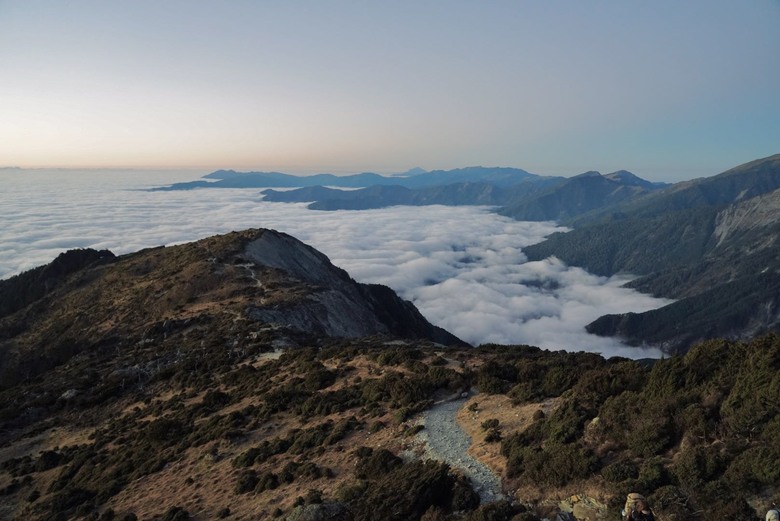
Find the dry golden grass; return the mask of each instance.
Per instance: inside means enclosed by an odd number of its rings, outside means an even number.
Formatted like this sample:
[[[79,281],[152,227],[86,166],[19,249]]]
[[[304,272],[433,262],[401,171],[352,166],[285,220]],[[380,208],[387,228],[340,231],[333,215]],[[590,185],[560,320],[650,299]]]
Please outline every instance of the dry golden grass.
[[[472,439],[469,453],[492,469],[497,475],[502,476],[504,486],[517,499],[525,503],[531,503],[536,506],[538,514],[552,519],[558,511],[565,510],[573,513],[578,521],[603,521],[611,518],[608,514],[605,503],[607,499],[605,490],[594,484],[569,486],[564,489],[536,486],[519,486],[517,482],[506,478],[506,458],[500,454],[500,442],[488,443],[484,441],[485,433],[481,426],[484,421],[491,419],[498,419],[502,436],[523,431],[532,423],[534,414],[540,410],[549,415],[559,406],[560,399],[549,399],[542,402],[514,406],[507,395],[488,395],[480,394],[470,398],[457,413],[457,422]],[[473,404],[477,404],[476,411],[469,410]]]
[[[44,451],[48,450],[52,450],[58,447],[72,446],[90,443],[89,437],[95,430],[91,428],[86,428],[82,429],[76,428],[54,427],[36,435],[24,438],[12,444],[0,447],[0,461],[5,461],[14,458],[18,458],[26,456],[35,456]]]
[[[284,437],[294,428],[307,428],[331,419],[338,420],[340,416],[320,417],[302,424],[293,416],[278,418],[253,432],[237,445],[227,441],[213,442],[205,446],[189,449],[181,460],[170,464],[160,472],[140,478],[129,485],[105,505],[119,512],[133,511],[140,519],[147,519],[164,512],[173,505],[187,509],[195,521],[214,519],[221,508],[230,507],[232,520],[253,520],[270,518],[276,508],[289,510],[298,496],[305,496],[310,489],[320,490],[324,497],[333,498],[339,488],[352,480],[356,459],[352,452],[358,447],[385,448],[397,453],[411,444],[411,440],[401,435],[402,427],[393,425],[390,414],[376,419],[390,426],[371,434],[365,429],[352,433],[319,456],[306,460],[333,471],[334,477],[317,479],[299,478],[274,490],[257,493],[235,494],[236,479],[245,469],[235,469],[230,461],[248,448],[270,437]],[[289,461],[305,461],[299,456],[283,454],[272,457],[269,461],[254,467],[259,473],[265,470],[277,471]]]
[[[506,395],[491,395],[479,394],[469,399],[459,411],[456,418],[459,425],[471,438],[472,442],[469,452],[472,456],[484,463],[500,476],[504,475],[506,468],[506,460],[500,453],[500,442],[488,443],[484,441],[485,432],[481,427],[482,423],[490,419],[498,419],[502,436],[506,436],[524,430],[533,422],[533,416],[536,411],[541,410],[548,412],[557,406],[557,402],[553,400],[519,406],[514,406]],[[472,411],[473,404],[477,404],[476,411]]]

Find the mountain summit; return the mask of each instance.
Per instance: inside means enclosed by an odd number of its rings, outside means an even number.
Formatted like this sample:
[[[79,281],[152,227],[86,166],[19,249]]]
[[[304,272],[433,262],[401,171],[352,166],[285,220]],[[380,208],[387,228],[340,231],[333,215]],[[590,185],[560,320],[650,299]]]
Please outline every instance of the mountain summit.
[[[177,246],[155,248],[120,257],[83,250],[65,255],[73,266],[58,278],[48,277],[45,284],[38,282],[43,274],[56,271],[50,268],[28,271],[0,283],[0,310],[6,310],[0,321],[0,380],[5,386],[34,375],[91,348],[118,345],[127,339],[142,341],[155,337],[151,332],[166,334],[191,330],[197,324],[224,324],[236,329],[234,342],[244,342],[239,330],[256,337],[266,328],[287,329],[291,334],[351,338],[379,335],[388,337],[431,341],[444,344],[466,344],[452,335],[428,322],[411,303],[403,300],[386,286],[357,283],[343,270],[334,266],[325,255],[284,233],[261,229],[231,233]]]

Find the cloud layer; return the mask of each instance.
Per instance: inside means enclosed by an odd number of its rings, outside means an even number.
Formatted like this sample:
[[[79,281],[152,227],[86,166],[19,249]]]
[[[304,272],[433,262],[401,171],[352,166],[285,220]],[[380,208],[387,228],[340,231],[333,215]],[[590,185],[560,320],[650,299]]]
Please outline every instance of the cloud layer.
[[[48,173],[27,171],[19,175],[0,171],[0,181],[6,189],[0,197],[0,218],[4,224],[0,232],[0,279],[47,262],[66,249],[79,247],[106,248],[120,255],[153,246],[181,243],[232,230],[265,227],[284,231],[319,249],[358,281],[385,284],[412,301],[430,321],[471,343],[529,344],[549,349],[584,350],[635,357],[659,355],[654,351],[642,351],[625,347],[616,340],[587,335],[583,326],[603,314],[649,310],[667,302],[620,287],[626,279],[598,277],[578,268],[568,267],[556,259],[528,263],[521,249],[560,229],[552,223],[517,222],[491,213],[486,207],[399,207],[358,212],[318,212],[307,210],[303,204],[264,203],[256,190],[202,190],[171,192],[145,192],[137,189],[194,177],[190,174],[91,172]]]

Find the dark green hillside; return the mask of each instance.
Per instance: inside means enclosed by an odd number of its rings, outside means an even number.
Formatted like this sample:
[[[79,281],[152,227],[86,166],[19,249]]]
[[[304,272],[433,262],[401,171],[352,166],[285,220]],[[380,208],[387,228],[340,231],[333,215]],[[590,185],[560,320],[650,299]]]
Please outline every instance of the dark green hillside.
[[[628,217],[652,218],[674,211],[705,207],[722,207],[768,193],[780,188],[780,154],[743,164],[715,176],[682,182],[645,195],[636,199],[615,205],[606,205],[595,211],[572,220],[571,224],[578,226],[599,222],[603,219],[610,219]]]
[[[8,315],[23,308],[46,295],[64,282],[69,275],[90,265],[109,261],[114,258],[114,254],[107,250],[98,251],[91,249],[78,249],[62,253],[50,263],[27,271],[9,279],[0,280],[0,318]]]
[[[777,330],[779,321],[771,291],[780,272],[780,156],[776,155],[740,166],[717,176],[683,183],[646,195],[628,203],[602,209],[576,220],[572,232],[550,236],[546,241],[523,250],[532,261],[554,255],[567,263],[603,275],[629,273],[640,276],[628,286],[657,296],[684,300],[673,306],[648,313],[644,316],[629,315],[604,318],[588,327],[594,332],[621,336],[633,343],[655,343],[671,350],[686,349],[692,340],[722,336],[745,339],[759,331]]]
[[[776,273],[760,273],[753,275],[747,275],[728,283],[722,284],[696,295],[649,312],[602,316],[587,326],[588,332],[603,336],[617,336],[632,345],[652,344],[662,346],[666,352],[684,351],[687,346],[703,339],[718,337],[730,338],[744,336],[745,332],[756,332],[780,329],[780,276]]]
[[[553,255],[572,265],[580,266],[595,274],[608,275],[623,272],[643,275],[689,265],[700,260],[713,244],[711,236],[715,227],[716,210],[707,208],[678,211],[652,219],[630,218],[609,221],[601,224],[581,227],[566,233],[555,233],[543,242],[523,249],[530,260],[540,260]]]
[[[597,489],[609,508],[600,519],[614,519],[626,491],[637,490],[649,496],[660,519],[756,519],[767,498],[780,492],[779,446],[780,424],[780,338],[769,336],[745,343],[714,341],[699,345],[685,356],[659,361],[650,368],[628,360],[583,353],[552,353],[521,346],[457,350],[419,344],[389,346],[377,339],[330,342],[311,337],[292,337],[299,345],[277,359],[264,357],[283,330],[254,339],[227,323],[203,323],[191,329],[148,337],[151,343],[128,337],[118,358],[115,351],[92,351],[50,372],[45,379],[20,385],[0,393],[4,453],[19,443],[18,455],[0,459],[0,494],[15,513],[7,519],[111,519],[106,512],[148,519],[179,508],[199,520],[214,519],[227,507],[237,519],[287,518],[305,509],[350,512],[355,520],[490,520],[536,519],[535,506],[518,496],[514,507],[502,502],[482,506],[466,480],[444,464],[420,460],[404,463],[399,456],[418,431],[407,420],[429,407],[436,397],[475,385],[483,394],[506,393],[518,411],[528,404],[555,403],[549,413],[539,413],[525,430],[500,431],[505,487],[563,498]],[[25,430],[9,429],[9,419],[35,407],[36,417],[27,417]],[[133,362],[158,369],[140,374],[129,372]],[[27,444],[44,448],[37,452],[24,452]]]
[[[780,484],[780,444],[777,440],[780,433],[780,337],[768,336],[744,343],[712,341],[697,346],[684,356],[658,361],[648,373],[639,372],[633,362],[616,362],[584,371],[568,392],[563,394],[561,404],[554,413],[542,417],[524,432],[507,437],[502,444],[502,452],[508,459],[507,473],[517,478],[519,485],[540,483],[560,487],[596,474],[614,494],[613,508],[618,509],[627,491],[638,491],[649,496],[657,514],[664,519],[688,519],[700,516],[704,519],[755,519],[756,513],[747,501],[750,495],[774,497]]]

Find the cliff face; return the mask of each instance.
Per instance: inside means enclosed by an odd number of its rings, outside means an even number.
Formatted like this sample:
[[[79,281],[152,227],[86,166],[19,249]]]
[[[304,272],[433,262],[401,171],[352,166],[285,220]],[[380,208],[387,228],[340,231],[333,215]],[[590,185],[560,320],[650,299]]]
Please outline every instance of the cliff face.
[[[739,234],[743,234],[752,231],[759,231],[773,225],[777,224],[777,217],[780,213],[780,189],[727,207],[716,215],[715,228],[713,234],[718,247]],[[775,234],[768,237],[768,247],[774,246],[778,240]]]
[[[404,301],[388,288],[357,283],[344,271],[332,265],[326,256],[290,236],[271,230],[248,230],[172,247],[149,249],[112,260],[108,254],[78,256],[103,262],[83,263],[63,275],[45,294],[32,286],[26,296],[22,281],[30,277],[29,273],[8,280],[0,289],[0,301],[23,302],[0,320],[0,380],[6,385],[39,373],[93,347],[119,345],[131,338],[144,339],[147,331],[188,330],[196,323],[245,324],[254,330],[270,327],[287,329],[297,334],[352,338],[373,335],[431,341],[446,344],[464,344],[459,339],[426,321],[412,304]],[[53,271],[46,266],[41,273]]]
[[[285,324],[297,330],[337,337],[351,338],[381,334],[416,339],[426,339],[445,344],[464,344],[460,340],[445,331],[430,324],[411,303],[401,299],[389,288],[378,285],[359,284],[352,280],[346,272],[332,265],[326,256],[290,236],[271,231],[266,231],[247,243],[242,256],[254,266],[275,269],[285,273],[292,279],[311,286],[313,291],[286,307],[266,306],[261,303],[251,303],[247,314],[256,321]]]

